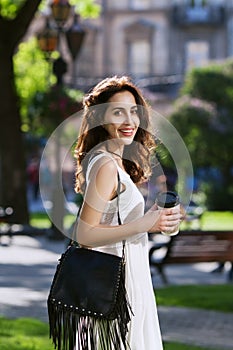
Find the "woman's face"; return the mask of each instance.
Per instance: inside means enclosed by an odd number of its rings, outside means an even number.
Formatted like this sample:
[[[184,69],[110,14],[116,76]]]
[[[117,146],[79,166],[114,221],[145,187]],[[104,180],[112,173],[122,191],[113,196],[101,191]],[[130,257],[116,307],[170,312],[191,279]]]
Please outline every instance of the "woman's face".
[[[104,123],[103,127],[107,130],[111,139],[119,139],[123,141],[123,144],[127,145],[132,142],[136,133],[140,123],[140,119],[138,113],[138,108],[133,94],[128,91],[123,91],[115,94],[108,101],[109,105],[106,111],[104,118]]]

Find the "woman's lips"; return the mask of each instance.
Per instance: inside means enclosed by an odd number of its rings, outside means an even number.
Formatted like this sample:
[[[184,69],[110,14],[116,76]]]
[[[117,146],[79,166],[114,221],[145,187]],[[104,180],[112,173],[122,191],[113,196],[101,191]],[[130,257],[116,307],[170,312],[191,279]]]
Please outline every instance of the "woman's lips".
[[[132,128],[129,128],[125,129],[119,129],[119,132],[123,135],[127,137],[129,137],[133,136],[134,132],[134,129]]]

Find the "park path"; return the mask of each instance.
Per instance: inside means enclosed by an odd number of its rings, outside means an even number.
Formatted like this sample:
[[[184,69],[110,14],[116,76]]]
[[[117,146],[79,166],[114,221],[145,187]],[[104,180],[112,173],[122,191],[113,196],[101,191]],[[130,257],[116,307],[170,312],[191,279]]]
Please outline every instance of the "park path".
[[[10,318],[27,317],[34,317],[46,322],[48,321],[46,303],[48,292],[58,259],[65,247],[64,243],[59,241],[52,241],[44,237],[17,236],[13,238],[13,243],[9,246],[0,246],[0,314]],[[211,348],[221,350],[229,349],[233,350],[233,313],[224,313],[209,311],[172,307],[165,307],[159,306],[158,309],[163,339],[167,341],[176,341],[188,344],[205,346]],[[166,271],[172,284],[201,284],[226,283],[226,275],[212,274],[209,271],[213,268],[213,264],[195,264],[197,265],[184,266],[180,265],[167,267]],[[162,283],[158,276],[154,276],[153,281],[156,288],[161,287]]]

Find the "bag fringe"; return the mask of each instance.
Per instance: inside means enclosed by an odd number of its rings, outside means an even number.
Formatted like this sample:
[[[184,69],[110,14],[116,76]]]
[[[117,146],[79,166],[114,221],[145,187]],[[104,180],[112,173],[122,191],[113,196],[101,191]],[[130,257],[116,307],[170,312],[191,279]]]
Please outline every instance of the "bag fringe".
[[[123,262],[122,266],[120,282],[115,307],[109,318],[90,316],[79,314],[75,309],[52,300],[50,295],[48,299],[48,310],[50,330],[50,336],[56,349],[59,350],[108,350],[126,350],[130,349],[127,339],[128,325],[133,314],[130,304],[129,305],[125,284],[125,266]]]

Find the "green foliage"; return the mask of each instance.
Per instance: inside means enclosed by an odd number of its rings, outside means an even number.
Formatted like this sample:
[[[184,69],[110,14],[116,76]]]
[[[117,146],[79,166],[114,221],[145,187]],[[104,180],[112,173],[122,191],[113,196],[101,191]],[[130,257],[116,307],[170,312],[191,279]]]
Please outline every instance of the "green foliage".
[[[23,131],[28,131],[29,127],[28,108],[36,92],[45,92],[51,84],[55,82],[55,77],[51,73],[51,65],[45,58],[43,52],[39,49],[36,38],[32,38],[26,42],[21,43],[17,52],[14,58],[15,77],[17,90],[20,100],[21,112],[23,123],[22,127]]]
[[[184,85],[181,91],[183,95],[184,94],[188,94],[206,101],[215,103],[218,108],[222,107],[224,108],[227,106],[231,108],[233,107],[233,102],[232,98],[233,94],[233,62],[230,60],[222,64],[212,64],[208,66],[201,68],[195,68],[188,73],[186,77]]]
[[[77,93],[71,90],[56,91],[52,87],[49,92],[50,87],[55,83],[55,77],[52,73],[52,60],[58,57],[58,53],[54,52],[50,58],[50,61],[45,59],[44,53],[39,48],[36,38],[32,38],[26,42],[21,43],[14,58],[14,67],[16,84],[18,95],[20,99],[20,110],[22,118],[22,131],[26,132],[29,131],[41,134],[49,133],[58,125],[58,121],[64,120],[64,113],[70,115],[77,110],[77,103],[73,100],[77,99]],[[94,0],[71,0],[70,3],[79,12],[82,17],[95,17],[99,15],[100,10],[100,6],[94,3]],[[14,18],[25,0],[12,1],[10,0],[1,0],[1,14],[6,17],[10,18]],[[61,110],[57,110],[54,107],[57,97],[60,101]],[[46,118],[46,132],[43,124],[39,123]],[[41,8],[47,6],[45,1],[41,1]],[[49,113],[51,117],[50,123],[48,115]],[[39,105],[42,100],[42,106]],[[51,99],[50,104],[48,99]]]
[[[15,1],[9,0],[0,0],[0,13],[2,17],[6,17],[10,19],[12,19],[16,16],[19,9],[25,1],[26,0],[13,0]]]
[[[70,4],[74,7],[76,12],[80,14],[83,18],[93,18],[97,17],[100,13],[101,8],[100,5],[95,3],[95,0],[69,0]],[[20,8],[25,2],[27,0],[0,0],[0,15],[7,18],[12,19],[16,17],[18,12]],[[42,11],[46,7],[48,2],[46,0],[42,0],[41,3],[40,8]]]
[[[100,5],[95,3],[95,0],[82,0],[84,1],[76,0],[69,0],[70,4],[74,6],[76,12],[80,14],[83,18],[96,18],[100,13],[101,8]]]
[[[33,105],[37,99],[39,100],[44,93],[55,83],[55,77],[52,73],[51,61],[46,60],[43,52],[39,48],[36,38],[32,38],[26,42],[22,42],[19,46],[18,50],[14,58],[14,67],[16,86],[20,102],[20,111],[22,118],[22,131],[27,132],[27,131],[35,131],[30,129],[32,127],[31,120],[34,107]],[[100,12],[100,6],[93,0],[70,0],[70,3],[81,16],[86,18],[89,17],[97,17]],[[26,0],[0,0],[0,15],[9,19],[13,19],[16,17],[19,10]],[[48,6],[48,1],[42,0],[39,9],[44,9],[44,7]],[[57,58],[58,52],[53,52],[51,59]],[[36,123],[33,117],[33,125],[34,127],[39,125],[38,120]],[[71,115],[72,111],[69,105],[68,112]]]
[[[181,135],[189,151],[194,167],[195,172],[200,169],[205,170],[205,178],[202,178],[200,190],[204,191],[206,198],[206,204],[209,209],[216,210],[233,210],[233,183],[232,173],[233,155],[230,151],[233,147],[233,61],[227,61],[222,64],[215,64],[202,68],[196,68],[187,74],[184,85],[181,91],[182,96],[176,101],[174,110],[170,117],[170,121],[176,128]]]
[[[172,123],[179,132],[184,141],[187,146],[192,158],[192,161],[195,166],[210,166],[212,163],[211,155],[209,154],[207,159],[206,155],[209,147],[213,150],[209,143],[213,143],[215,138],[211,138],[212,134],[210,133],[211,119],[214,120],[216,112],[214,106],[202,100],[185,95],[177,101],[173,112],[170,119]]]
[[[78,101],[82,98],[82,92],[60,87],[54,85],[56,79],[52,72],[52,60],[57,57],[58,53],[54,52],[51,57],[51,61],[46,60],[44,54],[39,48],[36,38],[31,38],[29,41],[19,44],[19,49],[14,58],[15,75],[17,91],[20,99],[20,103],[22,120],[22,130],[25,132],[29,131],[38,135],[49,135],[64,119],[80,109],[80,105]]]
[[[28,113],[29,114],[31,129],[41,135],[48,135],[52,133],[57,126],[61,123],[67,118],[81,109],[81,101],[82,93],[79,91],[72,90],[60,85],[53,85],[48,91],[44,92],[39,92],[35,93],[30,105]]]

